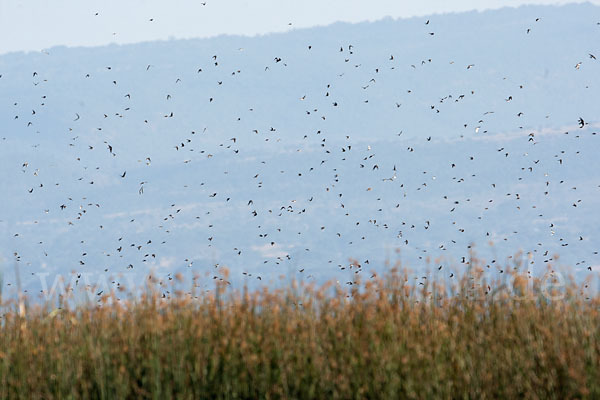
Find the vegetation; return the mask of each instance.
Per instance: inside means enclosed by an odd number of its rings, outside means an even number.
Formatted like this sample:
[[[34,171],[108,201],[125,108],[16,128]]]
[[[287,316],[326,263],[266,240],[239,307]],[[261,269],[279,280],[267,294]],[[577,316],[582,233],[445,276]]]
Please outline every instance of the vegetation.
[[[391,398],[600,398],[600,297],[591,297],[574,284],[548,289],[545,283],[513,270],[504,281],[487,282],[480,267],[473,267],[450,287],[413,278],[398,270],[350,285],[329,284],[319,287],[294,283],[286,289],[230,290],[223,278],[210,293],[177,292],[167,299],[149,285],[145,294],[117,300],[123,293],[106,294],[98,304],[71,306],[65,301],[62,308],[30,307],[25,311],[15,303],[5,304],[0,333],[0,398],[319,398],[336,399]]]

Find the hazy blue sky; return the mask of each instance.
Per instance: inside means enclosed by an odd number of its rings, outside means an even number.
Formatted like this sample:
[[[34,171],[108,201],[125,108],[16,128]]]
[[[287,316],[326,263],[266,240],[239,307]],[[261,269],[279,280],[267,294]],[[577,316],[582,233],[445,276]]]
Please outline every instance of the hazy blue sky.
[[[253,35],[287,30],[287,29],[329,24],[336,21],[354,22],[379,19],[386,16],[404,17],[471,10],[479,10],[526,4],[565,4],[573,1],[557,0],[424,0],[417,1],[393,0],[218,0],[51,0],[0,0],[0,54],[15,51],[36,51],[58,45],[79,46],[91,46],[112,43],[128,43],[160,39],[216,36],[223,33]],[[600,0],[591,0],[596,4],[600,4]]]

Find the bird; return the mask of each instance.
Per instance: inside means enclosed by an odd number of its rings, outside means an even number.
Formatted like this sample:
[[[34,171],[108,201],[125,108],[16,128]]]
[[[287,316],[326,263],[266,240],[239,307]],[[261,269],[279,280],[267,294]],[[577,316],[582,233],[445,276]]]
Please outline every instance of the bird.
[[[578,166],[593,165],[594,132],[586,103],[579,104],[578,128],[590,127],[589,131],[557,128],[568,119],[569,106],[547,116],[531,109],[529,100],[542,95],[539,86],[530,81],[532,70],[525,63],[517,76],[498,63],[491,68],[484,52],[461,62],[456,43],[442,50],[435,46],[402,52],[385,42],[355,47],[339,38],[330,48],[307,42],[309,37],[297,32],[299,46],[264,47],[248,45],[221,56],[207,50],[197,61],[170,63],[171,43],[160,48],[164,56],[155,60],[138,57],[128,66],[122,61],[81,62],[84,73],[61,70],[73,83],[72,97],[78,108],[57,105],[63,96],[51,68],[46,68],[42,54],[32,77],[25,71],[31,93],[6,102],[7,128],[0,138],[8,156],[3,172],[33,223],[20,225],[40,236],[49,221],[65,222],[65,239],[76,238],[71,245],[87,255],[72,259],[73,266],[89,268],[96,256],[111,260],[110,270],[172,270],[184,265],[194,269],[205,260],[192,264],[193,257],[210,257],[237,268],[243,250],[245,264],[256,264],[256,280],[263,279],[269,266],[280,271],[306,270],[297,263],[301,253],[320,259],[323,279],[337,273],[361,274],[364,266],[377,264],[372,257],[381,245],[401,249],[403,261],[426,264],[438,256],[471,265],[470,258],[463,256],[470,240],[529,247],[536,266],[552,262],[552,252],[567,245],[577,254],[595,256],[583,245],[592,246],[588,225],[577,223],[584,214],[593,222],[590,197],[600,189]],[[577,79],[572,98],[582,100],[597,78],[587,74],[595,64],[576,63]],[[542,54],[539,63],[568,80],[570,76],[557,67],[561,60]],[[144,163],[134,171],[139,180],[123,179],[132,162]],[[575,61],[586,55],[584,47],[570,50],[565,57]],[[421,35],[441,36],[427,19]],[[527,27],[527,39],[539,40],[544,32]],[[581,232],[569,231],[562,221],[564,213]],[[356,254],[363,263],[346,264],[345,254]],[[459,45],[478,49],[477,36]],[[10,152],[17,139],[24,141],[23,151]],[[495,273],[502,273],[497,262],[484,262]],[[123,180],[109,179],[115,167]],[[79,124],[60,122],[61,113]],[[20,233],[22,243],[36,235]],[[109,155],[97,145],[100,140],[108,147]],[[357,279],[340,280],[354,286]],[[6,84],[10,67],[0,82]],[[102,240],[91,242],[100,231]],[[130,202],[137,189],[136,203]]]

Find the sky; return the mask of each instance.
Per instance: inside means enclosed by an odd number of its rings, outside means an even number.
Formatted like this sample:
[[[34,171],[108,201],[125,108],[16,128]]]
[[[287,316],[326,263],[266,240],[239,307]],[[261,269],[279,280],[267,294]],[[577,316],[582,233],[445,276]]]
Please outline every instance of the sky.
[[[385,17],[404,18],[442,13],[513,7],[529,4],[557,5],[583,1],[547,0],[435,0],[410,1],[404,0],[302,0],[126,0],[0,0],[0,54],[18,51],[39,51],[60,45],[71,46],[98,46],[114,43],[122,44],[176,38],[194,38],[209,37],[225,34],[255,35],[330,24],[338,21],[355,22],[380,19]],[[600,5],[600,0],[591,0],[590,3]]]

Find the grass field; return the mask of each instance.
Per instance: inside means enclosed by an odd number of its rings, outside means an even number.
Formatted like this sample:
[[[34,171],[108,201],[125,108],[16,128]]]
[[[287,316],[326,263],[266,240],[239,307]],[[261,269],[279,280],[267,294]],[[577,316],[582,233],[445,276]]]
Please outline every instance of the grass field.
[[[0,334],[0,398],[247,398],[393,399],[404,398],[600,398],[600,297],[590,297],[573,284],[561,289],[545,289],[540,282],[514,271],[503,281],[487,282],[478,268],[472,268],[451,286],[409,279],[404,273],[393,269],[388,274],[350,285],[314,287],[298,284],[285,289],[234,292],[221,280],[209,294],[179,292],[166,300],[159,291],[148,289],[145,295],[132,298],[118,292],[106,295],[99,304],[19,309],[18,304],[5,304]],[[557,295],[557,299],[550,301],[548,295]]]

